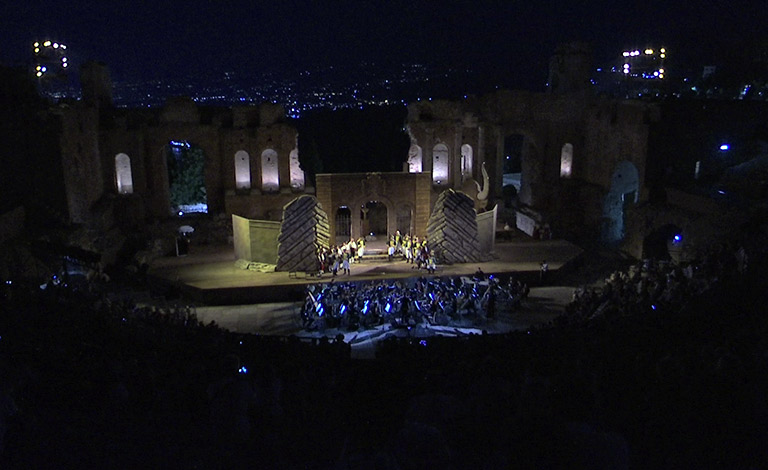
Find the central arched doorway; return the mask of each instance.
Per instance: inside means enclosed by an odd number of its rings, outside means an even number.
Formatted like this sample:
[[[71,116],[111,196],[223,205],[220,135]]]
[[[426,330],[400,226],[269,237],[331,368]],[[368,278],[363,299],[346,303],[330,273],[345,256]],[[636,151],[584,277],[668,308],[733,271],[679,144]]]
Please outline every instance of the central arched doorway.
[[[369,201],[361,206],[361,233],[379,239],[385,239],[388,235],[388,214],[387,207],[383,202],[377,201]]]

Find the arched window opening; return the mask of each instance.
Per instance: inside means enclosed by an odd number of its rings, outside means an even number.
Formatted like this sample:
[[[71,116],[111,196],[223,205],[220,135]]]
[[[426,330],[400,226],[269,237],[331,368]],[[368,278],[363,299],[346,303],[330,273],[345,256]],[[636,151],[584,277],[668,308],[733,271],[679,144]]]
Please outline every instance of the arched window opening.
[[[235,153],[235,171],[236,189],[251,189],[250,157],[249,155],[245,150],[240,150]]]
[[[419,173],[423,171],[422,156],[422,148],[416,144],[412,144],[409,149],[407,164],[408,162],[409,173]]]
[[[449,153],[448,148],[445,144],[439,143],[433,147],[433,184],[439,186],[448,184],[448,167]]]
[[[472,178],[473,174],[473,150],[472,146],[468,144],[464,144],[461,148],[461,162],[462,180],[466,180]]]
[[[115,158],[115,169],[117,189],[118,193],[127,195],[133,193],[133,189],[132,174],[130,158],[126,153],[118,153]]]
[[[294,149],[289,153],[290,171],[290,183],[292,190],[297,191],[302,191],[305,186],[305,175],[303,171],[300,166],[298,149]]]
[[[262,190],[265,192],[277,192],[279,188],[278,155],[276,151],[272,149],[268,149],[263,152],[261,156]]]
[[[561,152],[560,167],[560,177],[565,178],[570,178],[572,174],[573,156],[573,144],[567,143],[563,145]]]

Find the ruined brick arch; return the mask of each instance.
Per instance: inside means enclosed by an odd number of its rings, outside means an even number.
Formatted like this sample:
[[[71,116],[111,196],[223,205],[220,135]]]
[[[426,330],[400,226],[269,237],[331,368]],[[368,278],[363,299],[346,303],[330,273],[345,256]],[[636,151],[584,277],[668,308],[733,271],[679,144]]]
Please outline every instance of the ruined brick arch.
[[[523,126],[504,126],[502,130],[501,135],[502,139],[510,136],[519,135],[523,137],[525,141],[539,153],[540,148],[539,139],[536,134],[533,130],[527,127]]]
[[[117,190],[119,194],[127,195],[133,193],[133,180],[131,162],[130,157],[124,153],[118,153],[115,157],[115,178]]]
[[[473,177],[473,167],[474,151],[472,146],[468,144],[463,144],[461,147],[461,170],[462,182]]]
[[[408,157],[407,161],[409,173],[419,173],[423,171],[423,152],[422,147],[417,144],[418,143],[413,142],[410,147],[408,153]]]
[[[573,159],[574,149],[573,144],[569,143],[565,143],[561,148],[560,165],[560,178],[569,178],[572,176],[573,166]]]
[[[432,153],[432,178],[434,186],[446,186],[449,184],[450,160],[451,159],[449,146],[442,142],[438,142],[433,146]]]
[[[299,158],[299,152],[297,148],[294,148],[289,155],[290,186],[293,191],[300,191],[304,190],[305,184],[305,176],[304,172],[301,168]]]
[[[262,191],[267,192],[275,192],[279,191],[279,176],[278,155],[277,151],[272,148],[266,148],[261,154],[261,163],[260,167],[261,171],[261,175]]]
[[[238,150],[234,155],[235,179],[236,189],[251,189],[251,175],[250,156],[246,150]]]

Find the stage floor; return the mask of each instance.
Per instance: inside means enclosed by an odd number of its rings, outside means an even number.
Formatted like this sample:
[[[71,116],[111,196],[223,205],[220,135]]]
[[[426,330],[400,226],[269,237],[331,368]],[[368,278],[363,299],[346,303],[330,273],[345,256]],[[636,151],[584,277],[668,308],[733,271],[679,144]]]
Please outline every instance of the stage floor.
[[[192,245],[188,256],[159,258],[151,264],[148,274],[159,281],[179,288],[196,299],[208,304],[223,304],[272,302],[296,299],[295,292],[302,292],[304,286],[310,283],[329,282],[333,276],[326,274],[321,278],[300,274],[294,277],[285,272],[259,272],[241,269],[235,266],[234,248],[230,246],[198,246]],[[564,240],[535,241],[530,240],[496,243],[493,259],[485,262],[437,266],[436,276],[470,276],[480,268],[487,274],[514,274],[533,286],[538,277],[541,261],[547,260],[551,276],[581,254],[580,248]],[[337,281],[353,281],[391,279],[426,276],[426,271],[413,269],[413,265],[400,260],[390,262],[383,260],[379,262],[365,261],[351,265],[351,276],[335,276]]]
[[[524,329],[547,322],[562,312],[572,295],[573,286],[539,285],[540,262],[548,261],[551,276],[556,279],[557,271],[581,255],[582,249],[562,240],[541,241],[515,240],[496,244],[495,258],[488,262],[439,266],[435,276],[471,276],[480,267],[486,274],[511,275],[529,283],[531,290],[528,300],[515,312],[500,312],[495,319],[458,326],[408,332],[398,331],[386,325],[362,331],[325,330],[308,332],[301,329],[299,312],[307,284],[335,280],[339,282],[405,278],[427,276],[427,272],[411,269],[412,265],[399,261],[364,262],[352,264],[350,276],[299,277],[294,279],[284,272],[263,273],[239,269],[235,266],[234,249],[230,246],[193,246],[189,255],[182,257],[168,257],[155,260],[150,267],[149,275],[154,283],[167,289],[177,289],[196,304],[195,312],[199,320],[205,323],[215,322],[221,327],[235,332],[271,335],[296,335],[305,339],[343,334],[346,342],[351,344],[354,357],[363,358],[374,357],[376,343],[389,335],[424,335],[460,336],[469,334],[498,333]]]

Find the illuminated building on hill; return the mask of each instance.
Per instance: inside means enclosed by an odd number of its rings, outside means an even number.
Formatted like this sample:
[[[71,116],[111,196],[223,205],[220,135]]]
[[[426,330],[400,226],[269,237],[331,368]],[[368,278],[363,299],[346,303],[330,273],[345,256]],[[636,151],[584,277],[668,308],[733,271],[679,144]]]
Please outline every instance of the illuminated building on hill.
[[[649,48],[623,51],[619,66],[614,66],[611,71],[615,73],[621,73],[628,79],[657,80],[661,80],[665,78],[666,69],[664,65],[666,57],[666,49],[664,47],[657,49]]]
[[[600,91],[606,93],[627,98],[654,97],[664,96],[667,92],[668,71],[665,64],[668,52],[665,47],[656,48],[652,47],[627,49],[606,67],[598,68],[595,83]]]
[[[55,98],[61,97],[68,84],[69,78],[68,70],[70,66],[67,47],[66,45],[46,38],[45,40],[35,41],[32,45],[34,57],[34,74],[38,81],[41,93],[48,95]]]

